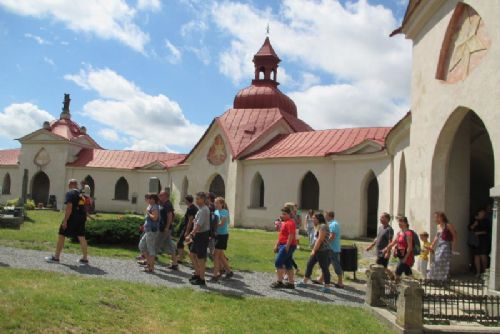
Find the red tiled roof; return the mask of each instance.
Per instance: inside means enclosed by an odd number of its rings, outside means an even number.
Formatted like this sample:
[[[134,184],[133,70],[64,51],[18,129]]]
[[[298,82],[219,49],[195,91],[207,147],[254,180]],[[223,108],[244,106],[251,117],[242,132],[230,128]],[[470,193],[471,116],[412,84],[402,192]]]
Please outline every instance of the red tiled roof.
[[[393,31],[390,35],[390,37],[392,37],[403,32],[403,29],[413,14],[417,7],[421,4],[421,0],[409,0],[409,1],[401,26]]]
[[[278,108],[289,113],[297,118],[297,108],[293,100],[284,94],[276,87],[276,83],[267,81],[254,80],[251,86],[245,88],[239,91],[235,97],[233,105],[235,109],[253,109],[274,108]]]
[[[180,154],[157,152],[131,151],[121,150],[86,149],[82,149],[79,153],[77,158],[73,163],[69,163],[68,166],[75,167],[107,168],[126,169],[134,169],[141,168],[152,163],[157,162],[161,164],[166,168],[174,166],[181,162],[185,158],[185,154]]]
[[[260,150],[251,154],[244,159],[250,160],[272,158],[301,157],[320,157],[343,152],[368,140],[373,141],[384,147],[385,138],[390,130],[390,127],[375,127],[373,128],[359,128],[337,129],[294,133],[286,135],[282,135],[278,136]]]
[[[101,148],[93,139],[93,138],[88,135],[85,130],[81,128],[78,124],[70,119],[61,118],[50,123],[50,129],[47,130],[54,134],[64,138],[71,141],[74,141],[80,138],[84,138],[88,140],[91,144],[97,148]]]
[[[259,50],[254,56],[255,57],[263,56],[265,57],[269,56],[274,57],[279,59],[270,42],[269,37],[266,37],[266,38],[263,44]]]
[[[219,124],[225,133],[232,151],[233,157],[238,158],[240,154],[274,125],[281,120],[285,120],[288,125],[295,131],[310,131],[313,129],[304,122],[285,112],[277,108],[271,108],[267,109],[230,109],[220,117],[217,120]]]
[[[6,150],[0,150],[0,165],[6,166],[13,165],[17,165],[18,163],[18,159],[21,152],[21,150],[19,149],[8,149]]]

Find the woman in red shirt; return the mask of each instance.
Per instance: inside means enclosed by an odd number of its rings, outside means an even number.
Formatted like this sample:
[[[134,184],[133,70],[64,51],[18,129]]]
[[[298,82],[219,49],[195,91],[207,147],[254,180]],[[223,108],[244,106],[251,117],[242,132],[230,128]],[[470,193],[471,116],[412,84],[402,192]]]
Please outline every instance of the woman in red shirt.
[[[395,257],[399,258],[399,262],[396,268],[395,274],[396,276],[396,281],[399,281],[403,273],[407,276],[412,276],[412,271],[411,269],[414,264],[413,241],[413,232],[409,229],[409,225],[407,217],[398,217],[398,221],[400,229],[400,232],[396,236],[394,240],[388,245],[385,251],[386,258],[389,258],[391,250],[395,245]]]
[[[275,264],[277,275],[277,281],[271,284],[271,288],[286,288],[293,289],[295,288],[294,281],[293,258],[293,254],[297,246],[296,235],[296,228],[295,221],[291,217],[291,210],[287,207],[283,207],[281,215],[281,220],[282,222],[277,242],[274,249],[276,256]],[[283,279],[286,273],[288,277],[288,283],[283,283]]]

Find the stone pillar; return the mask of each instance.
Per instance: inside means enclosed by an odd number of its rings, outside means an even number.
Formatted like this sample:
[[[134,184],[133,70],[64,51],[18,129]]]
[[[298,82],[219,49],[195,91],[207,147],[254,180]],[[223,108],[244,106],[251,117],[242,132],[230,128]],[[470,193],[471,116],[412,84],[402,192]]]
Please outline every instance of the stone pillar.
[[[419,282],[414,280],[405,278],[401,283],[399,289],[399,295],[397,300],[397,304],[396,324],[402,327],[406,330],[418,332],[423,330],[423,316],[422,312],[424,291],[420,286]]]
[[[385,292],[385,285],[384,281],[387,276],[385,272],[385,268],[380,265],[370,265],[370,269],[366,273],[368,278],[367,281],[367,288],[365,300],[365,303],[370,306],[382,306],[383,304],[381,298]]]
[[[490,270],[489,285],[489,289],[496,292],[500,292],[500,230],[498,224],[498,211],[500,207],[500,186],[496,186],[490,190],[490,195],[494,200],[493,206],[492,229],[492,242],[491,255]]]

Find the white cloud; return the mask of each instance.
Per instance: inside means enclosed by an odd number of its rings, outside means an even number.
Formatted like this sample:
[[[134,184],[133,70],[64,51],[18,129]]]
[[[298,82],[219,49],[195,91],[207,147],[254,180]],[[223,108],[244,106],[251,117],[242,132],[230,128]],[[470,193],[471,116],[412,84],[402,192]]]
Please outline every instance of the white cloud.
[[[50,66],[55,67],[55,63],[54,63],[53,59],[50,58],[45,56],[46,57],[43,57],[44,62],[45,62],[50,65]]]
[[[5,108],[0,114],[0,136],[10,139],[19,138],[41,128],[44,121],[50,121],[54,119],[52,115],[46,111],[31,103],[13,103]]]
[[[155,12],[161,10],[161,4],[160,0],[138,0],[137,5],[137,9],[146,11],[146,10]]]
[[[149,42],[149,36],[144,32],[134,22],[136,11],[127,4],[125,0],[66,0],[62,1],[44,0],[0,0],[0,6],[14,13],[21,15],[39,18],[48,18],[63,23],[67,28],[77,32],[89,33],[103,39],[113,39],[119,41],[137,51],[144,52],[144,46]]]
[[[199,47],[190,46],[186,47],[186,50],[192,52],[204,65],[208,65],[211,61],[210,52],[206,46],[202,45]]]
[[[113,129],[105,128],[106,129],[102,129],[99,131],[99,135],[103,138],[110,141],[120,141],[120,137],[118,133],[114,130]]]
[[[369,121],[371,125],[388,124],[403,115],[399,110],[406,109],[409,104],[411,54],[411,44],[401,36],[389,38],[389,33],[399,25],[392,12],[380,5],[371,5],[365,0],[343,2],[332,0],[311,1],[303,0],[283,0],[278,13],[268,8],[261,10],[247,4],[224,2],[213,5],[211,13],[214,22],[222,32],[231,35],[230,46],[219,54],[219,71],[238,85],[252,78],[254,72],[252,58],[262,44],[266,25],[270,23],[271,43],[280,57],[299,70],[300,76],[282,85],[296,91],[291,93],[299,109],[299,115],[317,127],[337,127],[341,125],[357,126]],[[353,99],[345,99],[342,93],[350,95]],[[344,119],[343,112],[354,117]],[[319,73],[323,79],[320,86]],[[278,78],[282,77],[279,69]]]
[[[26,33],[25,32],[24,37],[35,40],[38,44],[42,45],[47,44],[51,44],[50,42],[37,35],[35,35],[30,33]]]
[[[151,95],[144,92],[134,84],[110,69],[94,69],[90,67],[74,75],[66,75],[64,79],[72,81],[83,88],[97,92],[99,98],[86,103],[83,107],[83,114],[111,129],[131,143],[131,147],[135,149],[156,150],[168,150],[173,146],[189,149],[193,146],[205,131],[206,126],[194,124],[186,119],[178,103],[161,94]]]
[[[182,55],[180,50],[167,39],[165,41],[165,46],[169,52],[168,61],[172,64],[176,64],[180,62],[181,60]]]

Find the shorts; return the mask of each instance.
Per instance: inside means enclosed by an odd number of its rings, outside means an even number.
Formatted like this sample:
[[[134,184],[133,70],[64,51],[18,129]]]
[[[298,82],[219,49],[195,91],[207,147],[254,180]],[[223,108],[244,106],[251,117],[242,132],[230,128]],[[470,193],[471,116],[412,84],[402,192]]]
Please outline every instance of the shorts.
[[[471,247],[472,255],[476,256],[485,255],[489,255],[490,251],[490,245],[491,243],[488,236],[486,235],[479,235],[477,236],[478,242],[478,246],[476,247]]]
[[[409,265],[405,263],[399,262],[396,268],[395,272],[396,276],[402,276],[403,272],[406,276],[410,276],[412,275],[412,271],[410,266]]]
[[[389,259],[384,256],[377,256],[376,264],[381,265],[385,268],[387,268],[388,267]]]
[[[215,239],[215,249],[222,250],[226,250],[227,248],[228,241],[229,235],[227,234],[223,234],[225,235],[217,235]]]
[[[139,249],[141,253],[146,253],[150,256],[156,256],[157,249],[156,248],[156,244],[158,237],[158,232],[145,232],[141,239],[140,240],[139,245]]]
[[[172,231],[170,230],[166,230],[162,232],[158,232],[156,244],[157,250],[156,254],[160,254],[164,253],[169,254],[174,254],[176,246],[172,239]]]
[[[296,246],[290,246],[288,253],[286,250],[286,245],[279,245],[278,250],[275,261],[275,267],[278,269],[282,269],[284,266],[287,270],[291,270],[293,267],[293,254],[296,248]]]
[[[330,262],[332,265],[336,274],[339,276],[343,273],[340,260],[340,252],[334,252],[330,250],[329,252]]]
[[[58,234],[67,237],[71,238],[76,237],[85,237],[85,219],[77,220],[72,219],[68,220],[66,229],[63,229],[61,223]]]
[[[193,241],[190,245],[190,253],[192,253],[196,255],[198,259],[206,259],[207,257],[207,250],[209,242],[209,231],[205,231],[207,232],[196,233],[194,237]]]

